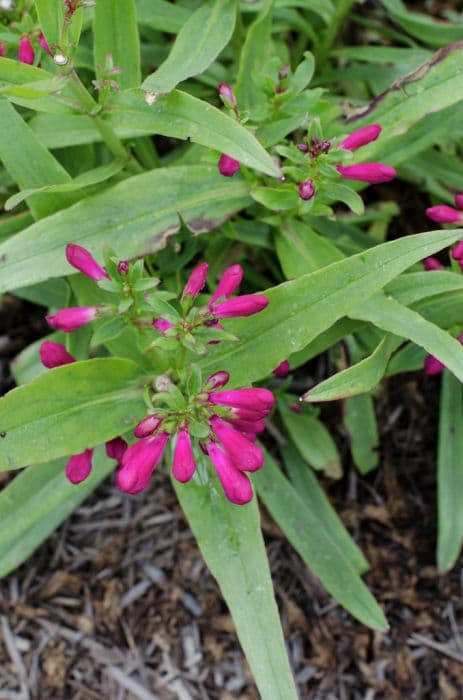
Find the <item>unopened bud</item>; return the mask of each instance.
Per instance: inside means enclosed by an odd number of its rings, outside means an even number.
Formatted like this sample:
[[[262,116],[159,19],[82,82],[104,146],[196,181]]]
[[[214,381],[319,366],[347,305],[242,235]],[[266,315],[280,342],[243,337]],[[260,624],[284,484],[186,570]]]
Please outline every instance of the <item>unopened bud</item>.
[[[302,200],[307,201],[313,198],[315,191],[315,187],[313,182],[311,179],[307,179],[299,184],[298,189],[299,195]]]

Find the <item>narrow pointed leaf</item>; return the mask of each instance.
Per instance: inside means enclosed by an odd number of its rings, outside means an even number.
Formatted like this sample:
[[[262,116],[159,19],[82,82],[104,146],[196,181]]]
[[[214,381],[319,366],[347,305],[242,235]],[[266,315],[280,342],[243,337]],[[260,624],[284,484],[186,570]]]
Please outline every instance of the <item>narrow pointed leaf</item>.
[[[120,73],[111,76],[123,89],[139,87],[141,80],[140,53],[140,44],[136,13],[135,0],[98,0],[95,7],[94,24],[94,55],[97,78],[101,79],[104,74],[107,56],[111,55],[114,66],[120,69]]]

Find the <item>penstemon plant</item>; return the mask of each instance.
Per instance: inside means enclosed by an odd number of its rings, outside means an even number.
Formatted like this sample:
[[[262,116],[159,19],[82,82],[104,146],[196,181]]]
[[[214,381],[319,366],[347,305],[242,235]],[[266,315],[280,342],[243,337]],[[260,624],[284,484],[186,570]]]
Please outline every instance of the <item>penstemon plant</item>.
[[[350,0],[275,2],[128,0],[0,0],[0,240],[0,290],[42,305],[50,333],[24,350],[10,366],[18,386],[0,399],[0,470],[23,470],[1,491],[0,576],[8,575],[113,471],[116,486],[131,498],[148,487],[155,468],[170,475],[182,509],[228,605],[262,699],[291,700],[298,695],[288,661],[260,526],[258,502],[262,502],[300,556],[338,603],[369,628],[387,630],[385,614],[361,578],[370,566],[326,497],[317,474],[340,479],[344,469],[336,442],[320,415],[319,403],[340,400],[353,463],[363,475],[380,466],[374,392],[383,378],[411,370],[442,376],[438,455],[438,567],[444,572],[456,562],[463,540],[461,498],[463,447],[461,440],[463,360],[463,230],[463,169],[450,143],[459,138],[463,113],[460,28],[407,10],[400,0],[382,0],[372,17],[360,18]],[[453,227],[423,232],[389,230],[398,213],[396,180],[423,189],[429,220]],[[367,28],[371,46],[335,45],[344,21]],[[310,362],[324,352],[329,359],[329,375],[316,383]],[[400,47],[390,46],[389,15],[395,20]]]

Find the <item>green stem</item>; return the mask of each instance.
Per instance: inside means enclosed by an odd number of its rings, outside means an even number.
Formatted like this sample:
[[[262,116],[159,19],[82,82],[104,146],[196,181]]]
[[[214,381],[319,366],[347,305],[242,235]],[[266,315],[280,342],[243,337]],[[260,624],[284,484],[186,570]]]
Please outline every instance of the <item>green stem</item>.
[[[325,62],[341,28],[345,21],[352,7],[358,0],[338,0],[334,14],[331,20],[325,30],[316,51],[316,59],[318,68],[320,68]]]

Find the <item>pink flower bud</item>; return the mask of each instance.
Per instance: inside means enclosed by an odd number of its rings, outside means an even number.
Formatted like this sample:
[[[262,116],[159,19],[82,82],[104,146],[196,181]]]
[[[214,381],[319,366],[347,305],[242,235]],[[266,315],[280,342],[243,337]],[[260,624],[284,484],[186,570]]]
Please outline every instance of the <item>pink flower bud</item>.
[[[452,251],[452,258],[459,261],[463,259],[463,241],[460,241],[460,242],[456,244]]]
[[[218,392],[211,392],[208,397],[209,402],[218,405],[228,406],[251,411],[266,413],[270,412],[275,403],[275,399],[272,393],[268,389],[262,388],[246,388],[248,389],[229,390]]]
[[[427,375],[432,376],[438,374],[444,370],[445,365],[432,355],[427,355],[424,362],[424,370]]]
[[[432,257],[428,257],[423,260],[423,265],[425,270],[428,271],[439,270],[443,269],[443,265],[436,258]]]
[[[155,414],[151,414],[153,415],[149,415],[140,421],[135,427],[134,432],[135,437],[140,438],[144,438],[150,436],[160,425],[163,419],[163,418]]]
[[[152,324],[154,328],[158,331],[162,333],[164,333],[168,330],[174,327],[172,323],[171,323],[167,320],[161,317],[159,318],[154,320]]]
[[[18,58],[21,63],[32,65],[34,63],[35,55],[30,39],[26,35],[20,39],[18,53]]]
[[[229,379],[229,373],[225,371],[217,371],[208,377],[205,383],[205,387],[210,390],[223,387],[228,383]]]
[[[208,265],[205,261],[193,269],[183,290],[182,298],[189,296],[192,298],[196,298],[203,288],[206,282],[208,271]]]
[[[303,153],[307,153],[309,150],[309,148],[307,144],[296,144],[297,149]]]
[[[129,269],[129,263],[126,261],[119,261],[117,266],[117,270],[120,275],[124,276],[128,273]]]
[[[51,56],[53,55],[50,49],[47,41],[45,37],[42,32],[40,32],[39,37],[39,43],[43,50]]]
[[[463,210],[463,194],[456,194],[454,198],[455,204],[457,208]]]
[[[379,136],[382,130],[381,126],[378,124],[374,124],[359,128],[343,140],[340,145],[340,148],[347,150],[354,151],[376,140]]]
[[[105,448],[108,458],[113,459],[120,463],[126,450],[128,446],[126,441],[123,438],[119,436],[105,443]]]
[[[291,411],[292,411],[297,414],[301,414],[302,413],[302,409],[300,405],[298,403],[294,403],[289,407]]]
[[[252,421],[248,421],[237,418],[225,418],[225,420],[234,426],[238,430],[242,433],[249,433],[256,434],[265,431],[265,422],[263,418],[256,420]]]
[[[456,209],[452,207],[445,205],[438,205],[426,209],[426,216],[435,222],[440,223],[457,223],[463,220],[463,213]]]
[[[40,359],[43,365],[48,368],[53,368],[72,363],[76,361],[74,357],[70,354],[62,344],[50,341],[44,341],[40,346],[39,351]]]
[[[241,317],[253,315],[265,309],[268,304],[268,299],[262,295],[242,295],[218,304],[213,307],[212,311],[215,317],[221,319],[226,318]]]
[[[70,458],[66,465],[65,472],[67,479],[73,484],[78,484],[87,479],[92,469],[92,461],[93,449],[86,449],[82,453],[74,455]]]
[[[213,416],[210,420],[210,424],[212,428],[227,452],[238,469],[248,471],[255,471],[263,467],[264,459],[261,448],[253,444],[243,437],[240,432],[216,416]]]
[[[236,160],[225,154],[222,154],[218,162],[218,167],[219,171],[223,176],[228,177],[232,177],[239,170],[240,166],[240,162]]]
[[[218,94],[223,100],[226,104],[228,103],[232,108],[236,107],[237,102],[233,90],[229,84],[225,83],[220,83],[218,87]]]
[[[285,377],[289,374],[290,370],[289,360],[283,360],[273,372],[274,375],[280,377]]]
[[[145,438],[127,448],[124,454],[121,467],[117,473],[116,478],[117,486],[123,491],[131,494],[135,494],[147,487],[152,474],[162,458],[164,451],[170,436],[167,432],[162,432],[156,436]]]
[[[217,443],[209,442],[206,446],[206,450],[215,468],[227,498],[231,502],[237,505],[243,505],[249,502],[253,497],[252,487],[248,477],[235,466],[229,456],[221,449]]]
[[[102,279],[109,279],[109,278],[105,270],[98,264],[89,251],[81,246],[74,244],[68,244],[66,247],[66,257],[69,263],[75,268],[95,281],[98,281]]]
[[[382,163],[371,162],[354,165],[348,165],[346,166],[340,165],[336,167],[341,176],[346,179],[357,180],[373,184],[378,184],[390,181],[395,178],[397,174],[395,169]]]
[[[182,483],[186,483],[193,477],[196,467],[192,448],[191,439],[188,430],[184,429],[180,429],[178,435],[174,453],[172,471],[174,478]]]
[[[5,57],[7,53],[7,48],[5,43],[4,42],[0,42],[0,58],[3,57]]]
[[[315,193],[315,187],[312,179],[307,179],[299,184],[298,189],[299,195],[302,200],[306,201],[312,199]]]
[[[94,306],[87,307],[71,307],[59,310],[57,313],[51,316],[46,316],[45,318],[47,322],[52,328],[66,332],[72,332],[84,325],[96,319],[98,314],[98,307]]]
[[[216,289],[210,300],[209,305],[213,304],[214,302],[223,297],[227,299],[232,295],[241,283],[244,274],[241,265],[235,264],[226,269],[220,279]]]

